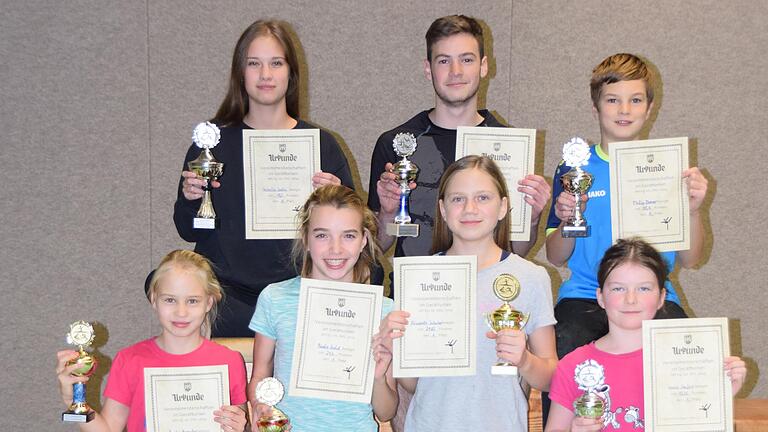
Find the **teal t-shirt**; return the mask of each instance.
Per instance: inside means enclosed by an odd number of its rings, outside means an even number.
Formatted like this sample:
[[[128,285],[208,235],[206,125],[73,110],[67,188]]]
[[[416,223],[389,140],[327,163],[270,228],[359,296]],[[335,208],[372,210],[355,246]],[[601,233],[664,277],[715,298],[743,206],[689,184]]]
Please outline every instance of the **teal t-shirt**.
[[[560,286],[557,302],[564,299],[596,299],[597,277],[600,262],[605,252],[612,244],[609,161],[607,155],[603,153],[599,145],[595,145],[590,148],[590,157],[587,165],[582,168],[593,175],[593,184],[587,194],[589,198],[584,215],[592,234],[588,237],[576,238],[574,250],[567,264],[572,276]],[[555,201],[563,190],[559,178],[571,169],[562,163],[556,169],[553,182],[553,198]],[[560,235],[551,234],[551,230],[556,229],[560,223],[552,206],[549,216],[547,226],[548,235]],[[665,286],[667,293],[666,299],[680,305],[680,301],[671,283],[667,279]],[[663,252],[662,255],[670,271],[674,270],[676,252]]]
[[[250,329],[276,341],[274,357],[274,375],[286,388],[285,396],[277,406],[290,418],[293,432],[322,431],[376,432],[379,428],[373,417],[372,407],[370,403],[347,402],[304,397],[293,397],[288,394],[295,336],[301,279],[297,277],[267,286],[259,296],[255,311],[249,326]],[[392,310],[393,304],[392,300],[385,297],[382,304],[382,318]]]

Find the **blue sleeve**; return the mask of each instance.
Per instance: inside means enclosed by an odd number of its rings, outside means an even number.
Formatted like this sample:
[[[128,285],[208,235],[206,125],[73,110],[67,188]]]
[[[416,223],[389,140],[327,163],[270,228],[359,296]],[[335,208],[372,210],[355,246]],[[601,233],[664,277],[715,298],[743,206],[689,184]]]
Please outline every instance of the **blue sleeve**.
[[[272,312],[273,308],[271,292],[272,292],[271,286],[267,286],[259,295],[254,313],[249,325],[250,329],[274,340],[277,340],[277,332],[272,320]]]
[[[556,169],[553,178],[553,183],[552,187],[553,191],[552,198],[552,205],[551,205],[547,221],[546,229],[556,229],[560,225],[561,221],[556,215],[555,210],[555,204],[558,197],[563,191],[563,189],[560,178],[567,170],[567,166],[564,165],[564,161],[561,160]]]

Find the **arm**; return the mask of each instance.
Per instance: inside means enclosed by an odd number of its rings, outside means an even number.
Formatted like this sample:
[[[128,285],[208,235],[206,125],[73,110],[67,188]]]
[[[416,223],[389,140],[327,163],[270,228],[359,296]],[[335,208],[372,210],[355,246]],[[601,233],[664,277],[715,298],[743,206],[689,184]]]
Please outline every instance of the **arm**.
[[[380,421],[387,421],[393,418],[396,413],[399,400],[396,382],[392,375],[392,353],[381,341],[382,336],[376,334],[372,342],[374,359],[376,363],[374,378],[372,404],[374,413]]]
[[[80,424],[80,430],[84,432],[116,432],[123,431],[127,423],[129,412],[129,407],[109,398],[106,398],[101,413],[96,412],[93,420],[87,423]],[[77,357],[78,353],[72,350],[65,350],[57,353],[57,366],[56,371],[60,386],[60,391],[65,408],[69,408],[73,400],[73,384],[79,382],[86,383],[90,378],[83,376],[80,377],[72,375],[72,372],[80,366],[76,364],[66,366],[66,362]]]
[[[546,253],[548,261],[555,266],[562,267],[567,263],[573,252],[575,245],[575,238],[564,238],[562,235],[562,228],[567,220],[572,214],[576,204],[576,200],[574,196],[566,192],[561,192],[552,206],[546,241]],[[586,210],[586,203],[589,197],[585,194],[581,196],[582,206],[582,211]],[[556,221],[560,221],[558,226],[552,231],[550,231],[552,221]]]
[[[745,362],[740,358],[735,356],[725,357],[724,367],[725,371],[731,382],[733,395],[735,395],[741,388],[745,380],[747,371]]]
[[[267,405],[259,403],[255,394],[256,386],[261,379],[273,376],[274,370],[274,354],[276,341],[257,332],[254,336],[252,377],[248,385],[247,396],[253,408],[255,418],[258,418],[268,413],[269,408]]]
[[[554,325],[547,325],[537,329],[531,334],[527,344],[525,333],[521,330],[506,329],[496,333],[489,331],[485,334],[488,338],[496,340],[496,350],[499,358],[518,366],[521,376],[533,387],[543,391],[548,391],[551,379],[557,364],[557,357],[555,343]]]
[[[402,337],[408,324],[409,313],[405,311],[391,311],[381,322],[379,332],[374,337],[374,352],[382,350],[392,353],[392,344],[394,339]],[[418,378],[399,378],[395,381],[412,394],[415,392],[418,380]]]
[[[525,256],[535,244],[538,238],[538,228],[543,211],[551,196],[551,188],[543,177],[535,174],[529,174],[518,182],[518,192],[523,193],[525,202],[531,205],[531,216],[530,239],[527,241],[517,241],[511,242],[512,246],[512,251],[519,256]]]
[[[343,151],[334,136],[325,130],[320,128],[321,164],[321,171],[314,174],[312,180],[314,189],[326,184],[341,184],[349,188],[354,190],[355,186],[348,161]]]
[[[707,192],[708,184],[707,180],[696,166],[688,169],[683,172],[683,179],[688,182],[690,220],[691,228],[691,236],[690,249],[678,252],[681,267],[686,268],[691,268],[698,264],[702,258],[705,235],[705,231],[701,215],[703,203]]]
[[[601,430],[603,425],[601,419],[592,419],[579,417],[575,417],[574,413],[569,409],[553,401],[550,408],[548,419],[547,419],[545,432],[597,432]]]
[[[207,183],[202,179],[198,178],[195,174],[187,170],[187,162],[196,158],[201,150],[192,144],[187,152],[182,169],[182,173],[178,183],[177,199],[174,205],[173,219],[178,233],[183,240],[190,242],[197,242],[209,236],[212,230],[197,230],[193,228],[193,220],[200,206],[203,193],[202,187]],[[212,188],[217,188],[221,185],[217,180],[211,183]]]

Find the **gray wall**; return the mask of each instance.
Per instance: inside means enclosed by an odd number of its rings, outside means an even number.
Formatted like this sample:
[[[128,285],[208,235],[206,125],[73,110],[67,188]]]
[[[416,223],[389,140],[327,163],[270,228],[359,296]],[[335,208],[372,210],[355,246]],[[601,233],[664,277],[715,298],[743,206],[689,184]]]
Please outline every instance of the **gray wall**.
[[[3,270],[0,327],[4,430],[72,430],[59,424],[60,404],[54,374],[54,352],[63,348],[67,324],[78,318],[99,322],[103,372],[117,349],[158,332],[142,291],[144,276],[168,250],[188,246],[177,237],[171,218],[175,187],[193,125],[213,115],[223,95],[232,48],[241,31],[258,17],[279,17],[292,22],[302,41],[308,73],[308,118],[340,135],[367,188],[370,154],[377,135],[433,104],[432,89],[422,75],[423,35],[434,17],[459,12],[482,18],[491,30],[492,75],[482,102],[511,124],[540,130],[538,171],[551,179],[562,143],[575,134],[598,140],[600,134],[590,112],[587,81],[592,67],[605,56],[618,51],[636,52],[650,59],[662,74],[663,90],[651,137],[690,136],[694,142],[692,159],[711,180],[708,256],[702,268],[676,273],[689,313],[698,316],[729,316],[732,320],[733,349],[749,361],[750,381],[740,396],[768,398],[768,383],[758,368],[768,361],[768,337],[759,325],[765,304],[760,281],[766,268],[764,214],[757,173],[766,134],[767,3],[744,0],[683,2],[646,1],[624,6],[605,1],[558,2],[494,1],[479,7],[463,1],[414,2],[338,1],[312,2],[257,1],[222,2],[160,1],[127,2],[85,1],[59,2],[2,0],[0,23],[0,81],[3,183],[0,265]],[[91,388],[89,399],[98,405],[98,381]],[[545,263],[540,241],[535,260]]]

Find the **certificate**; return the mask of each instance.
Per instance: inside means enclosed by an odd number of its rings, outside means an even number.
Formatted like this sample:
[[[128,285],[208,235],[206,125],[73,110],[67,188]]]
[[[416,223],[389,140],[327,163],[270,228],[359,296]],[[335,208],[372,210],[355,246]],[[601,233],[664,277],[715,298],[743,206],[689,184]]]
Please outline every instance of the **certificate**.
[[[371,339],[379,328],[383,298],[383,286],[378,286],[301,278],[301,284],[289,390],[290,395],[334,400],[371,403],[375,364],[371,351]]]
[[[230,403],[228,369],[227,365],[168,368],[144,368],[144,387],[146,426],[148,432],[160,432],[190,430],[202,432],[219,432],[222,426],[214,421],[213,411]]]
[[[733,413],[731,384],[724,371],[724,358],[729,355],[729,339],[727,318],[699,318],[693,319],[643,320],[643,359],[644,381],[645,429],[658,432],[675,431],[733,431]]]
[[[614,243],[619,239],[635,236],[641,237],[661,252],[690,249],[690,222],[688,188],[682,177],[682,171],[688,168],[688,137],[675,138],[613,143],[609,146],[612,239]]]
[[[493,127],[459,127],[457,131],[456,154],[457,160],[467,155],[480,155],[488,157],[496,162],[505,178],[510,198],[510,241],[530,241],[531,206],[525,202],[525,194],[517,191],[518,181],[534,171],[536,135],[536,129],[528,129]]]
[[[477,346],[476,339],[476,287],[477,265],[475,256],[430,256],[426,257],[406,257],[394,258],[394,280],[396,308],[410,313],[409,322],[402,337],[393,340],[393,376],[399,377],[454,376],[475,375]]]
[[[292,129],[288,130],[243,130],[243,153],[245,217],[245,239],[291,239],[296,237],[296,215],[312,191],[312,175],[320,170],[320,135],[318,129]]]

